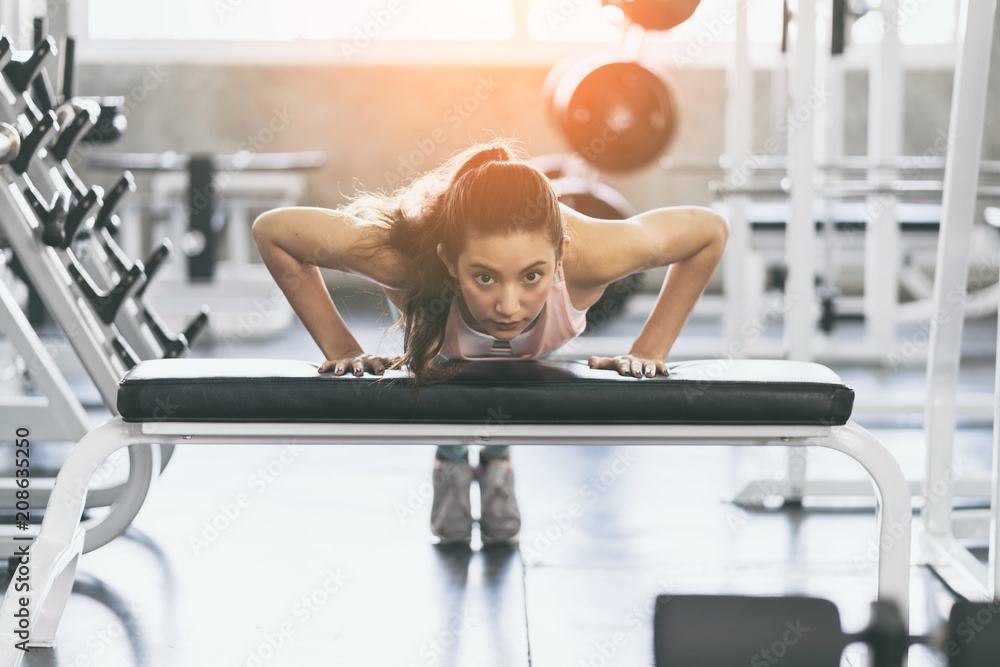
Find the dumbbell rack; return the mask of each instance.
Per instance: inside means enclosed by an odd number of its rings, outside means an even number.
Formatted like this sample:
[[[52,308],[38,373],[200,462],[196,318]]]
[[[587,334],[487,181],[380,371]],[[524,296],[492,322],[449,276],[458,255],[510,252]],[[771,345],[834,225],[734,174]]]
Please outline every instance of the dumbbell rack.
[[[182,335],[169,332],[141,295],[171,251],[168,242],[158,247],[146,262],[130,262],[113,236],[119,222],[114,210],[135,184],[127,172],[106,197],[101,187],[86,187],[66,159],[99,118],[92,102],[73,97],[66,84],[62,103],[55,110],[32,99],[42,97],[51,107],[53,95],[37,95],[36,86],[44,59],[56,53],[52,37],[38,38],[35,50],[25,59],[16,59],[8,39],[0,35],[0,123],[0,152],[5,154],[0,173],[0,250],[5,244],[55,320],[111,413],[117,415],[116,396],[119,379],[141,359],[182,356],[188,351],[189,341],[207,323],[207,312],[200,313]],[[0,422],[29,427],[32,441],[77,440],[91,428],[85,412],[6,285],[0,281],[0,324],[45,396],[0,398]],[[129,525],[152,479],[169,460],[170,449],[141,447],[129,449],[130,465],[127,483],[99,487],[91,507],[111,506],[111,512],[88,522],[87,551],[103,545]],[[53,480],[32,477],[31,508],[44,508]],[[0,479],[0,508],[13,508],[16,488],[13,479]],[[0,558],[14,554],[13,526],[0,526]],[[72,63],[63,62],[64,71],[72,71]]]

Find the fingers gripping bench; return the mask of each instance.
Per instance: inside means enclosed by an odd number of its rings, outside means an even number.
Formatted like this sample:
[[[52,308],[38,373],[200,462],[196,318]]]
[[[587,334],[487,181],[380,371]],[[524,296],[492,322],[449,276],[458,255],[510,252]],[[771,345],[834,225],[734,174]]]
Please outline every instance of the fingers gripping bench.
[[[878,549],[878,598],[894,600],[905,613],[908,603],[911,510],[909,490],[898,464],[876,437],[849,421],[855,393],[836,374],[821,365],[787,361],[715,360],[672,364],[670,377],[636,379],[591,369],[583,362],[469,362],[455,379],[424,389],[418,401],[404,374],[392,370],[383,377],[318,375],[316,364],[283,360],[170,359],[142,361],[121,380],[117,401],[120,414],[86,435],[72,452],[60,472],[38,535],[27,556],[31,580],[29,593],[15,591],[15,579],[0,606],[0,666],[16,665],[24,653],[14,646],[28,636],[28,646],[51,646],[71,590],[85,535],[80,520],[89,479],[109,454],[124,446],[147,445],[254,443],[263,444],[536,444],[801,446],[816,445],[841,451],[859,461],[873,477],[877,499]],[[26,605],[29,618],[14,616]]]

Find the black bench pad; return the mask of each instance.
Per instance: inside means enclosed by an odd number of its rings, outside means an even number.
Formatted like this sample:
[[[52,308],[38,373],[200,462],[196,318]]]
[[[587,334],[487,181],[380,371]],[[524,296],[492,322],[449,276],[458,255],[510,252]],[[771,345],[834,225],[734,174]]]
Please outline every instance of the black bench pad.
[[[585,362],[529,361],[469,361],[457,378],[423,389],[417,401],[406,374],[389,370],[384,377],[317,374],[318,364],[301,361],[254,359],[184,359],[144,360],[129,371],[118,386],[118,410],[125,421],[270,422],[475,423],[503,419],[505,423],[742,424],[837,425],[848,422],[855,393],[831,370],[819,364],[764,360],[706,360],[670,364],[671,376],[638,379],[590,369]]]

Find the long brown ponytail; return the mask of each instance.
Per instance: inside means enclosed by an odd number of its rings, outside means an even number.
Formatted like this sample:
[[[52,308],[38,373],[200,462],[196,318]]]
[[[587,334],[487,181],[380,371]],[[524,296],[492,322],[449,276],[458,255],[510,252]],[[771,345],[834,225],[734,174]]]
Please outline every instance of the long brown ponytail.
[[[557,263],[561,258],[562,240],[565,232],[556,196],[543,173],[524,162],[512,142],[500,141],[487,145],[476,145],[454,156],[436,169],[423,175],[409,186],[389,196],[366,194],[357,198],[344,210],[348,213],[387,224],[390,228],[389,245],[402,258],[409,280],[406,288],[402,321],[404,328],[404,364],[408,367],[418,388],[452,377],[462,367],[460,362],[442,363],[436,359],[443,346],[450,307],[459,292],[459,286],[437,254],[437,246],[441,244],[450,261],[455,262],[470,235],[503,235],[521,232],[542,232],[555,246]]]

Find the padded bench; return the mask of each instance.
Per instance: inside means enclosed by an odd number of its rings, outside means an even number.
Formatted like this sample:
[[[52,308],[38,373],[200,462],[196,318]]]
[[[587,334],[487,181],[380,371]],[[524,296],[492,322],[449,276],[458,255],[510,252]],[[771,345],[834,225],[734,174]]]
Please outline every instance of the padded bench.
[[[671,376],[639,379],[590,369],[585,362],[479,361],[467,363],[456,378],[424,389],[417,398],[405,373],[388,370],[384,376],[317,374],[318,364],[285,360],[189,359],[145,360],[129,371],[118,387],[119,414],[84,436],[60,470],[39,534],[31,548],[30,646],[53,646],[80,555],[94,546],[93,536],[79,524],[90,477],[110,454],[124,446],[164,447],[179,444],[501,444],[516,445],[549,444],[796,446],[815,445],[842,451],[860,462],[873,477],[878,535],[872,535],[873,548],[878,552],[877,596],[908,610],[911,511],[909,490],[899,465],[878,439],[849,420],[855,393],[835,373],[821,365],[801,362],[721,359],[669,364]],[[22,639],[16,633],[17,594],[11,588],[0,606],[0,667],[18,664],[24,654],[13,645]],[[127,491],[112,510],[124,527],[137,513],[149,487]]]
[[[834,372],[819,364],[754,360],[720,360],[672,364],[670,376],[638,379],[590,369],[585,362],[526,361],[470,361],[455,379],[423,389],[419,401],[401,371],[388,371],[384,377],[317,374],[318,364],[297,361],[226,359],[144,360],[129,372],[119,386],[117,407],[124,422],[182,421],[207,422],[422,423],[481,424],[491,410],[508,414],[510,424],[731,424],[844,425],[850,417],[855,393]]]

